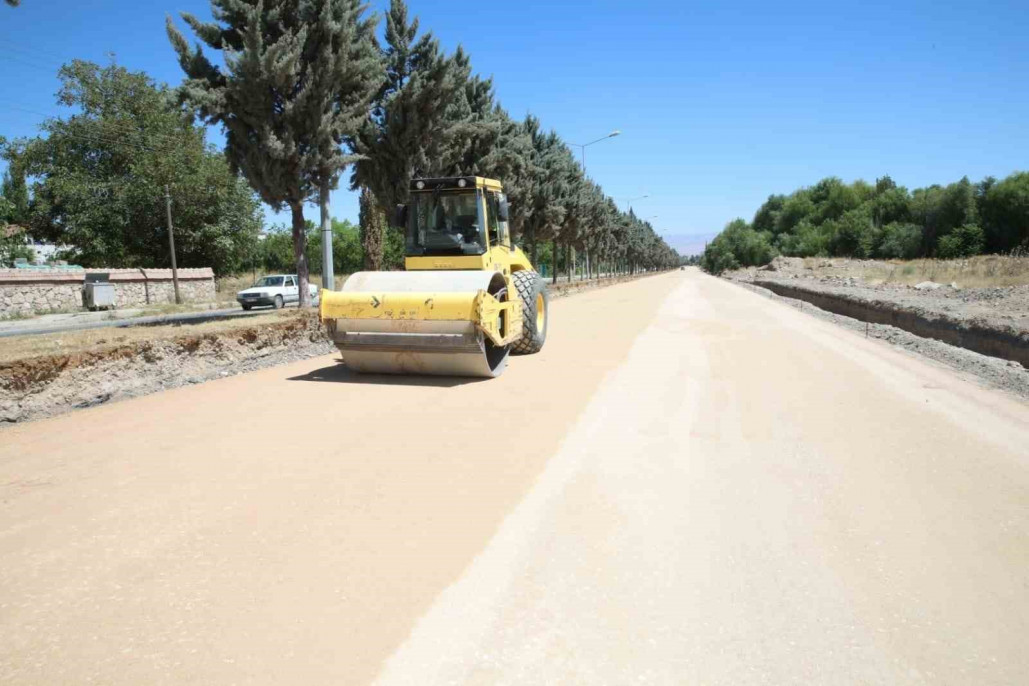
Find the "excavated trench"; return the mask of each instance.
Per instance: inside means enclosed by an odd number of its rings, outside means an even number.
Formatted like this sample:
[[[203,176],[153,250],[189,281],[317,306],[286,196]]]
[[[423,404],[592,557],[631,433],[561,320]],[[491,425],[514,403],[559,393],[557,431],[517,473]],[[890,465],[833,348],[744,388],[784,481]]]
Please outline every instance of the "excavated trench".
[[[755,279],[751,283],[784,297],[805,301],[823,310],[871,323],[890,325],[925,338],[930,338],[990,356],[1017,362],[1029,369],[1029,331],[982,320],[951,317],[943,313],[908,307],[882,300],[871,300],[806,288],[773,280]]]

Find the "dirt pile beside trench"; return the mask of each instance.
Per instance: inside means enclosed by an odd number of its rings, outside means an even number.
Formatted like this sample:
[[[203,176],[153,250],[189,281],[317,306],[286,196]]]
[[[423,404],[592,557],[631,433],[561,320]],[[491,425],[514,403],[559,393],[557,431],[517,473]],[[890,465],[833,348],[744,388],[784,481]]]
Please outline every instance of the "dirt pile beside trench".
[[[277,322],[231,329],[223,332],[185,333],[172,337],[138,341],[95,350],[38,356],[0,364],[0,424],[20,422],[47,417],[77,409],[240,373],[331,352],[334,348],[323,332],[316,314],[312,312]]]

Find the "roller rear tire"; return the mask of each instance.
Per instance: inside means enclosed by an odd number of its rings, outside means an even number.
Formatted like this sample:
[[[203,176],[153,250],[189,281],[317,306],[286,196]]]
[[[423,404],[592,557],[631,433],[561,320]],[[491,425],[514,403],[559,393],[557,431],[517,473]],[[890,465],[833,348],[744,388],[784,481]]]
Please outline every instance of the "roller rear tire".
[[[513,273],[512,278],[522,303],[523,321],[523,336],[512,346],[512,352],[516,354],[531,354],[541,351],[546,339],[549,317],[549,295],[544,281],[536,271],[523,270]]]

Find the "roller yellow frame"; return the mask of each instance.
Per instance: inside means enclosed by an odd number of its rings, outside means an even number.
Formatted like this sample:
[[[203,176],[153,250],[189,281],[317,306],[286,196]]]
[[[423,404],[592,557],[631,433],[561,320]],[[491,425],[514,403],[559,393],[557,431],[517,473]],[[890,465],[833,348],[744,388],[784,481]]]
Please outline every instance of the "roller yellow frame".
[[[474,176],[412,180],[410,204],[398,206],[392,224],[405,230],[405,272],[359,272],[350,276],[340,292],[322,290],[319,313],[349,366],[359,371],[486,376],[496,376],[503,370],[509,352],[529,353],[539,351],[545,338],[547,293],[543,282],[524,253],[511,242],[507,203],[499,181]]]
[[[466,293],[398,292],[390,293],[346,292],[323,294],[321,309],[321,320],[336,319],[358,320],[363,319],[386,320],[450,321],[467,321],[472,323],[488,337],[495,346],[509,345],[521,336],[521,308],[518,299],[501,302],[484,290],[480,290],[471,297]]]

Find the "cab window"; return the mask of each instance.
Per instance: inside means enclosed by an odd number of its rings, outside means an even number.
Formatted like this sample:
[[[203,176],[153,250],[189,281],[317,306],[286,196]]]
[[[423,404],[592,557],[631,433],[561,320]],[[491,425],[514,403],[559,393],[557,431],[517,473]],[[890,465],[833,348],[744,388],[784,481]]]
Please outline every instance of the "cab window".
[[[497,193],[493,192],[486,193],[487,201],[487,221],[488,235],[491,245],[495,245],[499,244],[500,240],[498,221],[498,211],[499,203]]]
[[[465,191],[451,192],[415,193],[411,206],[413,216],[408,222],[407,255],[482,255],[485,251],[485,237],[481,220],[480,195],[475,189]]]

